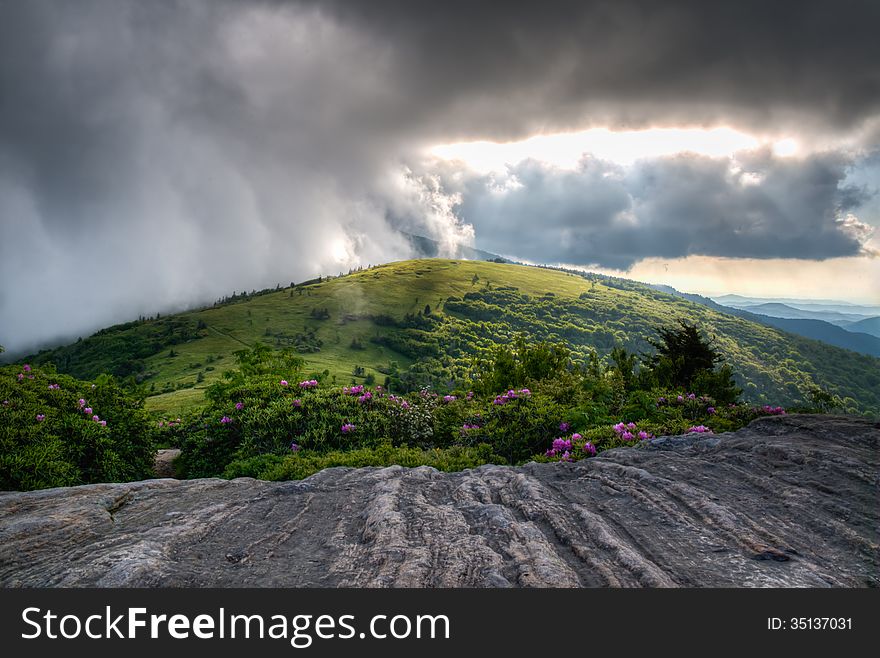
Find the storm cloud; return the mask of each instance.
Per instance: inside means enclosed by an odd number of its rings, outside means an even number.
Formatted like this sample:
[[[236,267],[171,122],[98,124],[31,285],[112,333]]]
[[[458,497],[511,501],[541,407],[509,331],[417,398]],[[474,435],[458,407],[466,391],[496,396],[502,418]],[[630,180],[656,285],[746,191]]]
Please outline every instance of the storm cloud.
[[[576,171],[556,172],[539,163],[517,163],[504,183],[464,173],[458,182],[423,164],[425,147],[466,139],[507,139],[592,126],[727,125],[758,132],[796,129],[807,139],[855,139],[857,150],[877,136],[880,94],[875,33],[880,11],[876,2],[693,3],[616,2],[528,3],[122,1],[0,2],[0,343],[17,352],[137,316],[206,302],[237,289],[261,287],[411,255],[399,229],[430,236],[449,248],[472,242],[526,258],[625,265],[647,255],[784,253],[806,259],[858,253],[869,230],[852,214],[870,193],[840,181],[855,156],[833,152],[786,163],[758,153],[742,168],[755,174],[747,183],[724,162],[684,157],[642,163],[627,170],[587,157]],[[511,189],[491,195],[488,187],[505,184]],[[512,247],[530,242],[529,255]]]
[[[872,197],[866,187],[846,183],[848,161],[840,154],[819,154],[801,159],[779,158],[764,150],[726,158],[712,158],[688,154],[639,161],[627,167],[586,156],[575,169],[561,169],[531,159],[511,166],[503,173],[464,176],[447,166],[436,166],[442,189],[458,202],[454,212],[473,226],[484,248],[534,261],[590,265],[625,270],[647,257],[679,258],[694,255],[751,258],[797,258],[818,260],[866,253],[864,244],[874,230],[851,213]]]

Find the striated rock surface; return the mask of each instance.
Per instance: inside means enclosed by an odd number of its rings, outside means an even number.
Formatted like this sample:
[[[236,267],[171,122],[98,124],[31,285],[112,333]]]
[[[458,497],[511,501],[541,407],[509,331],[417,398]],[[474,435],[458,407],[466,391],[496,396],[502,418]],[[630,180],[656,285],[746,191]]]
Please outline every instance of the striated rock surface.
[[[271,483],[245,479],[161,480],[0,494],[0,584],[7,586],[524,586],[760,586],[859,587],[880,585],[880,500],[878,496],[878,425],[867,420],[826,416],[787,416],[761,419],[735,434],[661,438],[634,449],[618,449],[576,464],[530,464],[520,468],[490,466],[448,475],[428,468],[330,469],[301,482]]]

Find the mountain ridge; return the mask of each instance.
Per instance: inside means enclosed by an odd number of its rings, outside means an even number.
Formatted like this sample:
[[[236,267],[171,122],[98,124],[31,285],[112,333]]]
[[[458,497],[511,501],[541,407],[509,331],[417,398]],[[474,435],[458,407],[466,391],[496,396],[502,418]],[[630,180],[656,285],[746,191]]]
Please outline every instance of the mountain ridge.
[[[390,379],[411,386],[466,386],[471,367],[495,345],[508,343],[516,333],[569,345],[577,359],[586,359],[593,349],[603,357],[616,345],[637,352],[651,348],[647,341],[657,327],[682,318],[696,322],[718,339],[720,351],[730,360],[750,401],[793,405],[813,385],[831,388],[854,410],[880,408],[880,392],[869,374],[880,369],[877,360],[788,334],[720,309],[677,297],[633,281],[559,269],[467,260],[423,259],[380,265],[339,277],[317,279],[292,287],[242,294],[210,308],[108,328],[80,342],[32,356],[34,363],[54,362],[59,369],[89,379],[104,371],[138,378],[153,393],[148,399],[151,408],[171,413],[203,400],[203,389],[232,365],[231,353],[255,341],[296,350],[306,361],[306,375],[320,375],[321,371],[341,382]]]

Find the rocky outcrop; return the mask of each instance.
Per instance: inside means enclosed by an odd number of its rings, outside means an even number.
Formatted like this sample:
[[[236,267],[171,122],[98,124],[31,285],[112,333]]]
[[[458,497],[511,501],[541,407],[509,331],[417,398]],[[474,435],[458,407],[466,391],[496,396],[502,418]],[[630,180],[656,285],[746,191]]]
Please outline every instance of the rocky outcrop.
[[[531,464],[518,468],[492,466],[447,475],[428,468],[329,469],[301,482],[273,483],[244,479],[161,480],[0,494],[0,584],[7,586],[524,586],[764,586],[857,587],[878,585],[878,425],[867,420],[825,416],[791,416],[760,419],[737,433],[661,438],[632,449],[617,449],[575,464]]]

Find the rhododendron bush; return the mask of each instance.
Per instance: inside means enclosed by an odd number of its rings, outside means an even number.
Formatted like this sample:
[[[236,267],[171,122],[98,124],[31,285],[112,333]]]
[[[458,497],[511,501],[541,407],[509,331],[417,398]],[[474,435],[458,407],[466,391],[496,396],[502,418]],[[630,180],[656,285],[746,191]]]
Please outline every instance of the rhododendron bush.
[[[250,354],[245,361],[255,373],[247,377],[235,372],[209,390],[210,403],[186,436],[179,465],[188,477],[250,473],[277,479],[309,472],[317,463],[350,463],[337,455],[360,450],[357,463],[383,464],[391,449],[409,449],[407,460],[421,453],[431,463],[460,463],[446,460],[449,450],[465,450],[467,463],[489,461],[516,464],[531,460],[571,462],[593,457],[610,448],[636,445],[662,435],[719,433],[738,428],[757,416],[785,413],[780,407],[756,407],[717,400],[698,391],[638,388],[639,377],[621,375],[620,363],[634,363],[634,359],[618,358],[614,364],[576,371],[567,367],[564,350],[541,348],[524,357],[503,349],[499,365],[487,371],[490,382],[509,372],[516,385],[493,391],[485,381],[474,383],[473,390],[435,391],[428,389],[405,394],[393,393],[382,386],[338,385],[319,374],[304,380],[295,362],[270,371],[253,368],[259,359]],[[529,378],[529,370],[539,373],[543,379]],[[338,456],[328,460],[318,457],[331,453]],[[520,340],[518,348],[531,349]]]
[[[127,481],[151,477],[155,450],[154,424],[143,409],[142,401],[122,390],[111,377],[100,377],[93,382],[86,382],[55,373],[51,368],[26,365],[0,367],[0,490],[25,490],[90,483]]]

